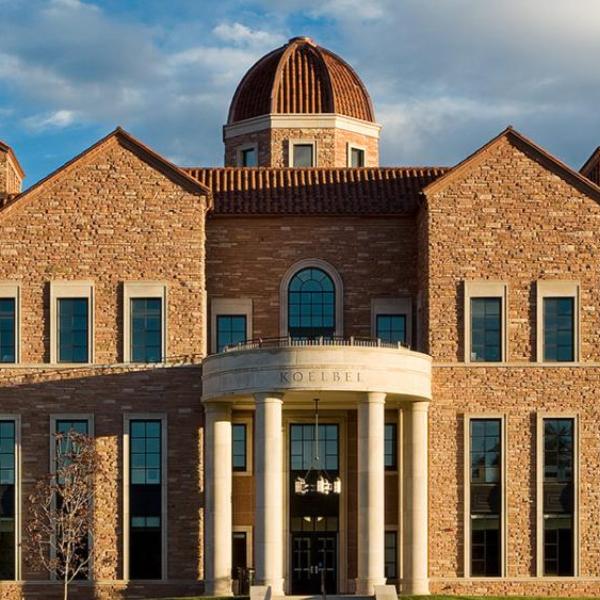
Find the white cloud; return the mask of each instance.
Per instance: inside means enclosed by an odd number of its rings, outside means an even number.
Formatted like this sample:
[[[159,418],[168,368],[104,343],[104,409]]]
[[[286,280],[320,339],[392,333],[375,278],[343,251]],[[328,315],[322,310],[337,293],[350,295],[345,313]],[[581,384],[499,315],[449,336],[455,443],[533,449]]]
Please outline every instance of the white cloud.
[[[56,8],[75,10],[99,10],[96,6],[76,0],[50,0],[49,5]]]
[[[37,132],[41,132],[48,129],[60,129],[68,127],[76,123],[77,121],[77,113],[74,111],[62,109],[48,114],[35,115],[25,118],[23,121],[26,127],[31,130]]]
[[[381,156],[384,164],[455,163],[510,123],[576,165],[600,140],[600,113],[597,109],[600,81],[595,75],[600,47],[600,2],[593,0],[504,0],[495,3],[478,0],[275,0],[223,0],[199,3],[195,0],[180,0],[183,17],[153,18],[151,7],[164,4],[159,0],[145,0],[149,6],[143,20],[124,9],[113,15],[92,0],[32,0],[6,3],[0,25],[0,101],[16,109],[10,120],[24,124],[31,136],[85,124],[109,131],[118,122],[159,150],[185,164],[219,164],[222,160],[221,129],[234,88],[251,64],[292,35],[308,35],[338,53],[356,68],[372,95],[378,120],[383,124]]]
[[[276,10],[288,13],[299,13],[304,12],[312,18],[329,17],[344,20],[356,20],[360,21],[384,18],[389,15],[389,11],[397,8],[403,0],[359,0],[287,0],[283,2],[279,0],[263,0],[262,4],[272,10]]]
[[[262,30],[254,30],[238,22],[232,23],[221,23],[214,28],[213,32],[216,37],[221,40],[239,46],[248,46],[275,47],[285,42],[285,37],[278,33]]]

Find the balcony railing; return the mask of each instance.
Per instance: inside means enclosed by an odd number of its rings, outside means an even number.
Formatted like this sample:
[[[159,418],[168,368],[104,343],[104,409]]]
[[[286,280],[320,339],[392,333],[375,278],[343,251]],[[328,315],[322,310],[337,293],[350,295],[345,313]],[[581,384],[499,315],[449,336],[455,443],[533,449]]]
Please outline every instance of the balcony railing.
[[[290,336],[285,337],[269,337],[252,339],[223,347],[222,353],[267,348],[312,347],[355,347],[397,349],[405,348],[410,349],[409,345],[402,342],[387,342],[377,338],[355,337],[354,336],[347,338],[337,337],[294,338]]]

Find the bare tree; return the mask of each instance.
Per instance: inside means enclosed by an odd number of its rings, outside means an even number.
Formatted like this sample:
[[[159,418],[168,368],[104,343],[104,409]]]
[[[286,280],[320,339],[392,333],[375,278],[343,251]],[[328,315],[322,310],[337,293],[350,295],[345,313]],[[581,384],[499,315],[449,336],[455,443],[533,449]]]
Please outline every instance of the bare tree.
[[[97,473],[99,462],[94,439],[73,430],[66,433],[55,433],[55,471],[37,483],[34,491],[29,497],[29,517],[27,527],[27,534],[30,545],[38,551],[34,555],[51,575],[63,581],[63,599],[68,600],[69,586],[74,579],[88,576],[95,551],[93,540],[93,509],[94,477]]]

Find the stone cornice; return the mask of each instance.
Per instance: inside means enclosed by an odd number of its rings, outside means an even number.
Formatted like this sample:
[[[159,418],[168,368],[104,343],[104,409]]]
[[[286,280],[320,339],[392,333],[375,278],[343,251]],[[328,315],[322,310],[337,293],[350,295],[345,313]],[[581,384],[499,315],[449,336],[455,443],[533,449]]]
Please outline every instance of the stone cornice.
[[[332,113],[330,114],[271,114],[252,118],[232,124],[223,126],[223,139],[225,140],[242,135],[272,129],[339,129],[379,139],[381,125],[338,114]]]

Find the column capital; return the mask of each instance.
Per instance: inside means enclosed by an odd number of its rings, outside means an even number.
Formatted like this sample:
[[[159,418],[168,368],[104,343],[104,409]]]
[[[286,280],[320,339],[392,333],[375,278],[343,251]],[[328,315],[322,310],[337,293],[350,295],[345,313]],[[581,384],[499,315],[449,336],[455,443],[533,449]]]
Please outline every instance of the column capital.
[[[254,394],[254,398],[256,403],[278,403],[276,402],[282,403],[284,394],[279,392],[259,392]]]
[[[359,403],[377,403],[384,404],[387,394],[384,392],[367,392],[363,394],[362,393]]]
[[[431,403],[427,400],[417,400],[410,403],[410,410],[413,412],[428,412],[430,404]]]
[[[213,402],[207,402],[203,403],[205,413],[209,413],[213,415],[221,416],[226,417],[230,417],[232,409],[232,404],[228,402],[217,401]]]

